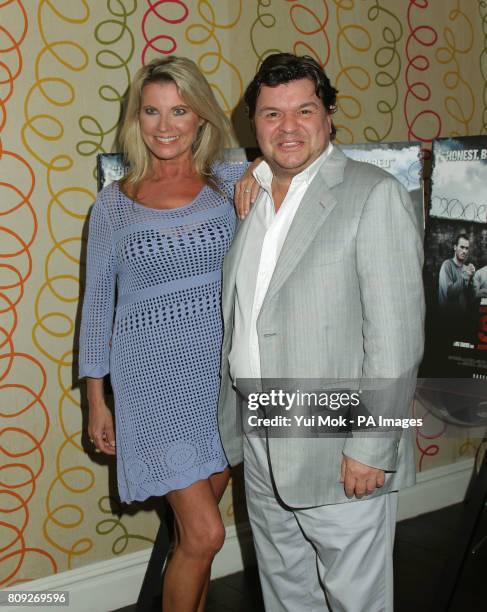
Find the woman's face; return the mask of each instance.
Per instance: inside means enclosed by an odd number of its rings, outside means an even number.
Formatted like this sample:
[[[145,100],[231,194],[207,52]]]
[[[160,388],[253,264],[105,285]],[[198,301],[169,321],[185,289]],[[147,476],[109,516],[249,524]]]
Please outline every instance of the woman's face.
[[[181,97],[175,84],[171,82],[155,83],[146,84],[142,91],[139,119],[142,138],[152,155],[160,161],[186,161],[192,159],[192,145],[196,138],[197,132],[203,121],[188,105]]]

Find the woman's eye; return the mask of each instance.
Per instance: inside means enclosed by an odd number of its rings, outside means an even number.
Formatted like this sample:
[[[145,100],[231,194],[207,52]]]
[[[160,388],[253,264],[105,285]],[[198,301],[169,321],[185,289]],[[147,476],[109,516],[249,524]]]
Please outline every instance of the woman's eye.
[[[157,114],[157,110],[153,107],[145,107],[144,112],[149,115],[153,115]]]
[[[186,114],[186,109],[182,108],[177,108],[175,109],[174,110],[174,115],[179,116]]]

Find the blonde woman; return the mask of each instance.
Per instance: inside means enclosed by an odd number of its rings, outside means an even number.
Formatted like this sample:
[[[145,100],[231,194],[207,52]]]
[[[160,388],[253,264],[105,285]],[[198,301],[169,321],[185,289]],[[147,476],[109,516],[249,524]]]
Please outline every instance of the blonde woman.
[[[130,88],[121,140],[130,171],[124,180],[111,184],[100,192],[92,211],[89,231],[86,290],[83,308],[80,348],[80,375],[86,377],[89,406],[88,435],[99,451],[117,456],[118,489],[122,501],[144,500],[151,496],[165,496],[174,511],[178,539],[165,573],[163,602],[164,612],[204,611],[212,560],[223,544],[225,532],[218,506],[230,475],[221,445],[216,420],[222,331],[220,292],[222,262],[232,240],[236,222],[232,199],[235,183],[245,170],[246,164],[219,162],[231,128],[206,81],[192,60],[170,57],[153,61],[138,71]],[[109,371],[115,393],[116,445],[112,418],[103,396],[103,378]]]

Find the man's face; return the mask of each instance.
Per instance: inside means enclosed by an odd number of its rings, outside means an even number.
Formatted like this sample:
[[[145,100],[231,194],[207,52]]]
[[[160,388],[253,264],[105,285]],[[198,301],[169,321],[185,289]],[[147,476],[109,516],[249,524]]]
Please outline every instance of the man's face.
[[[461,237],[458,241],[457,245],[454,246],[454,251],[456,259],[461,263],[465,263],[468,255],[469,249],[469,241]]]
[[[256,137],[263,155],[276,176],[294,177],[319,157],[329,144],[331,128],[331,117],[326,111],[322,102],[315,92],[315,85],[311,80],[304,78],[273,87],[263,85],[257,98],[255,116]]]

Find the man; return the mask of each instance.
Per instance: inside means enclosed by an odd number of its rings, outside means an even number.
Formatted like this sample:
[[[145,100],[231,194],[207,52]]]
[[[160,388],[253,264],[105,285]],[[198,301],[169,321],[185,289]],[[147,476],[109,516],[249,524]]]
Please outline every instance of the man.
[[[487,265],[477,270],[474,275],[473,279],[473,283],[474,293],[476,298],[483,298],[487,297]]]
[[[472,263],[466,264],[469,252],[470,242],[467,234],[461,233],[456,237],[453,248],[454,254],[453,258],[444,261],[441,267],[439,277],[439,305],[443,312],[444,316],[450,319],[455,319],[459,322],[466,314],[469,300],[472,296],[473,288],[473,277],[476,269]]]
[[[219,411],[220,432],[228,460],[233,466],[244,459],[247,501],[266,608],[269,612],[310,610],[367,611],[392,610],[392,550],[397,496],[390,492],[414,482],[412,447],[403,435],[379,438],[355,433],[344,437],[264,438],[241,434],[235,389],[243,379],[395,379],[413,376],[422,355],[423,329],[422,252],[420,230],[407,192],[389,175],[372,166],[347,159],[330,141],[336,132],[330,116],[335,110],[336,93],[322,69],[312,58],[278,53],[267,58],[244,95],[264,159],[254,172],[262,189],[249,215],[240,226],[224,265],[223,309],[225,330],[222,352],[222,380]]]

